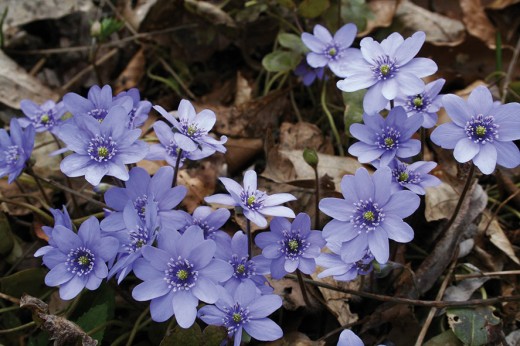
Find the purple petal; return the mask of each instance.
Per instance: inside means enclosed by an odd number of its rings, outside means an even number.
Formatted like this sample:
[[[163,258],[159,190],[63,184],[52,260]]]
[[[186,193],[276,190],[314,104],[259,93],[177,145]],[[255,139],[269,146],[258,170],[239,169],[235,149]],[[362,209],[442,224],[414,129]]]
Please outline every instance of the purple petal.
[[[367,246],[368,244],[368,240],[366,232],[362,231],[358,236],[349,241],[343,242],[341,246],[341,257],[344,262],[351,263],[357,262],[359,260],[365,255]],[[374,234],[374,231],[369,232]]]
[[[370,87],[364,97],[363,102],[363,108],[367,114],[374,114],[385,108],[388,102],[388,101],[382,94],[382,83],[377,83]]]
[[[309,33],[304,33],[300,36],[303,42],[308,48],[314,52],[322,52],[326,47],[325,43],[323,42],[313,35]]]
[[[210,110],[206,109],[205,109],[201,111],[201,112],[197,114],[196,119],[197,127],[201,130],[208,132],[212,129],[216,121],[216,116],[214,112]]]
[[[386,233],[383,229],[376,228],[376,229],[368,233],[368,242],[369,248],[376,260],[380,263],[387,263],[389,256],[389,244],[388,237]]]
[[[334,42],[335,42],[343,48],[345,48],[351,46],[356,36],[357,32],[357,28],[355,24],[349,23],[344,25],[334,34]]]
[[[150,300],[163,296],[170,292],[171,288],[168,287],[168,283],[163,278],[159,278],[153,280],[145,281],[135,287],[132,292],[132,296],[135,300],[139,301],[143,301]]]
[[[201,308],[198,312],[198,317],[207,324],[210,325],[214,325],[219,326],[224,324],[224,319],[226,315],[226,314],[215,306],[211,305],[206,305]]]
[[[420,198],[414,193],[409,191],[398,191],[393,193],[388,201],[384,206],[385,215],[389,215],[394,214],[402,218],[408,217],[416,211],[419,206],[420,202]]]
[[[351,92],[363,89],[368,88],[374,85],[378,81],[374,77],[370,72],[370,69],[364,73],[356,73],[351,75],[344,79],[337,82],[337,87],[341,90],[345,92]]]
[[[314,36],[320,40],[321,41],[327,43],[331,41],[332,41],[333,38],[328,29],[327,29],[323,26],[319,24],[318,24],[314,26],[313,32]]]
[[[497,164],[507,168],[514,168],[520,165],[520,152],[517,146],[512,142],[505,142],[495,141],[493,144],[497,152]]]
[[[85,287],[87,279],[86,275],[81,277],[74,275],[71,280],[63,284],[59,289],[60,298],[64,300],[68,300],[72,299],[78,295]]]
[[[419,94],[423,91],[425,86],[423,81],[417,76],[406,71],[400,71],[395,78],[399,86],[401,92],[406,95],[414,95]]]
[[[198,146],[197,145],[193,140],[181,133],[175,133],[174,135],[174,139],[180,149],[185,150],[183,151],[191,152],[196,150]]]
[[[515,102],[502,105],[493,110],[494,115],[496,124],[500,126],[498,130],[499,136],[499,141],[510,141],[520,139],[520,117],[517,115],[520,114],[520,104]]]
[[[373,161],[381,156],[385,151],[384,149],[376,147],[377,146],[367,144],[362,142],[358,142],[351,145],[348,150],[349,154],[353,155],[358,157],[358,160],[362,163],[368,163]]]
[[[370,37],[366,37],[360,41],[360,46],[361,52],[363,56],[369,63],[373,65],[377,65],[380,58],[386,56],[386,54],[379,43],[375,41]]]
[[[255,171],[253,170],[249,170],[245,173],[243,181],[244,186],[244,190],[249,191],[256,191],[257,189],[257,175]],[[236,191],[232,191],[235,192],[236,194]]]
[[[60,168],[62,172],[66,175],[70,177],[76,177],[85,175],[86,171],[90,165],[91,161],[90,157],[77,154],[71,154],[63,159],[60,164]]]
[[[415,139],[411,139],[401,144],[400,145],[396,152],[396,156],[400,157],[401,158],[406,158],[411,157],[418,154],[420,152],[421,148],[421,143],[420,141]]]
[[[192,289],[193,295],[203,302],[211,304],[215,303],[219,297],[218,292],[214,283],[210,280],[204,277],[199,277],[196,284]]]
[[[354,228],[353,224],[348,221],[344,221],[332,220],[324,226],[323,231],[323,236],[327,242],[332,243],[336,242],[340,243],[352,240],[353,238],[357,237],[358,233],[358,229]]]
[[[58,286],[72,279],[75,275],[67,269],[66,263],[60,263],[50,270],[45,277],[45,284],[48,286]]]
[[[295,217],[294,211],[287,207],[279,206],[272,206],[270,207],[265,207],[261,209],[261,213],[265,215],[274,216],[293,218]]]
[[[388,100],[392,100],[396,98],[399,87],[397,80],[394,78],[392,78],[382,82],[382,93],[384,97]]]
[[[333,198],[322,198],[319,203],[319,208],[322,212],[331,217],[338,220],[343,221],[349,221],[353,211],[354,211],[354,207],[349,203],[343,199]]]
[[[266,227],[267,225],[267,221],[263,215],[256,211],[253,211],[248,209],[244,209],[243,212],[245,217],[258,226],[262,228]],[[269,207],[272,208],[284,208],[282,207]],[[284,216],[282,215],[275,215],[278,216]]]
[[[472,110],[474,114],[488,114],[493,106],[493,99],[491,93],[487,87],[483,86],[478,86],[472,91],[467,100],[467,104]]]
[[[215,259],[210,262],[207,266],[200,270],[199,271],[200,275],[201,275],[214,281],[215,282],[224,282],[230,278],[233,274],[233,269],[231,265],[227,262],[219,259]]]
[[[368,200],[374,198],[374,186],[372,178],[368,172],[365,168],[360,168],[356,170],[355,177],[356,183],[354,186],[357,195],[360,200]]]
[[[474,164],[479,168],[482,173],[487,174],[491,174],[494,170],[496,166],[497,160],[497,152],[496,148],[492,145],[490,143],[480,146],[480,150],[476,156],[473,159]]]
[[[456,145],[454,151],[454,156],[457,161],[462,163],[467,162],[473,159],[479,152],[483,146],[478,144],[474,142],[470,139],[466,137],[460,140]]]
[[[364,344],[362,340],[354,333],[350,330],[344,330],[340,335],[337,346],[364,346]]]
[[[458,126],[451,122],[450,123],[446,123],[439,126],[431,133],[430,139],[436,144],[446,149],[454,149],[457,143],[462,139],[467,137],[463,127]]]
[[[401,67],[401,71],[415,76],[421,78],[432,75],[437,71],[438,67],[436,63],[432,60],[427,58],[414,58],[405,65]]]
[[[173,310],[173,306],[172,301],[174,296],[174,292],[172,291],[165,295],[152,300],[150,304],[150,309],[151,315],[153,320],[157,322],[163,322],[167,320],[172,317],[174,313]]]
[[[316,268],[316,264],[314,259],[307,258],[301,257],[299,261],[298,269],[303,273],[308,274],[308,275],[313,274]]]
[[[209,204],[220,204],[224,205],[233,206],[239,205],[239,202],[234,199],[231,195],[223,194],[215,194],[215,195],[204,197],[204,201]]]
[[[464,128],[466,125],[467,121],[469,121],[472,115],[472,110],[463,99],[458,96],[451,94],[442,96],[442,101],[448,115],[457,126]]]
[[[376,133],[373,131],[367,126],[362,124],[355,123],[351,125],[349,129],[353,137],[359,140],[368,144],[372,144],[376,142],[377,138]]]
[[[248,308],[249,312],[249,317],[253,319],[257,319],[269,316],[271,314],[279,308],[281,307],[282,303],[280,296],[273,294],[265,295],[258,297],[250,304]]]
[[[183,328],[188,328],[193,325],[196,318],[197,312],[198,299],[193,296],[192,292],[188,291],[181,290],[174,293],[172,302],[173,306],[173,310],[176,317],[177,323]]]
[[[403,44],[404,40],[404,39],[399,33],[395,32],[394,32],[381,42],[381,46],[385,52],[388,56],[395,56],[395,53],[398,48]]]
[[[271,274],[272,278],[278,280],[284,277],[287,272],[284,269],[285,260],[284,256],[281,256],[271,261],[271,267],[270,265]]]
[[[387,215],[385,219],[381,226],[386,232],[388,236],[388,238],[393,240],[397,242],[404,243],[410,242],[414,237],[414,232],[412,228],[400,218],[394,215]]]
[[[277,205],[290,201],[296,200],[296,197],[291,194],[287,193],[278,193],[269,196],[265,199],[263,203],[264,207],[276,206]]]
[[[401,66],[409,62],[412,58],[416,56],[419,51],[424,43],[426,36],[424,32],[419,31],[419,32],[414,33],[412,37],[407,38],[399,48],[395,51],[395,57],[397,64]]]

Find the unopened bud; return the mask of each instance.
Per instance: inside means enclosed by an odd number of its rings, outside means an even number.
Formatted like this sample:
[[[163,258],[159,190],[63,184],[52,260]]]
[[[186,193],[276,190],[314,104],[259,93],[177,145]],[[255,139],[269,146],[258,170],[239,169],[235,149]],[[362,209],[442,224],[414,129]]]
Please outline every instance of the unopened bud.
[[[93,22],[90,29],[90,33],[92,37],[99,37],[101,34],[102,27],[100,22],[98,21],[94,21],[96,22]]]
[[[311,167],[316,168],[318,164],[319,160],[319,158],[317,152],[313,149],[306,148],[303,152],[303,157],[306,163],[310,165]]]

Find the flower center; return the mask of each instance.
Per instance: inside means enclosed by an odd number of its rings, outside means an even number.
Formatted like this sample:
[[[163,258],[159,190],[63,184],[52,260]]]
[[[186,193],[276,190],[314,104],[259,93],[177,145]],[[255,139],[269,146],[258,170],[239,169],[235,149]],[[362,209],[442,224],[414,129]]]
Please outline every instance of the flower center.
[[[154,238],[154,236],[150,234],[146,228],[138,226],[134,229],[129,231],[129,235],[130,241],[126,246],[126,248],[129,253],[133,253],[141,249],[142,247],[150,242],[150,240]]]
[[[357,209],[350,218],[350,222],[353,223],[355,228],[358,228],[358,234],[363,230],[367,232],[376,228],[384,219],[385,214],[383,213],[383,209],[378,206],[378,203],[374,203],[371,198],[368,200],[361,200],[353,205]]]
[[[237,302],[234,306],[223,309],[226,314],[223,319],[224,325],[227,329],[229,337],[231,336],[241,327],[249,322],[249,309],[241,307]]]
[[[257,211],[263,208],[263,203],[266,197],[267,197],[266,193],[258,190],[254,190],[256,191],[246,191],[242,192],[241,197],[241,199],[245,207],[249,208],[248,209]]]
[[[255,263],[246,257],[239,258],[237,254],[233,254],[229,263],[233,266],[234,270],[233,276],[236,278],[241,279],[249,278],[254,275],[256,275],[256,270]]]
[[[381,130],[381,134],[377,132],[377,139],[376,143],[381,149],[390,150],[397,149],[399,146],[399,141],[401,134],[396,130],[392,127],[387,127]]]
[[[399,66],[387,55],[381,57],[377,60],[375,65],[371,67],[374,75],[378,80],[386,80],[394,77],[399,70]]]
[[[173,139],[171,139],[169,145],[165,146],[165,150],[167,154],[176,160],[181,150],[177,145]],[[186,153],[184,150],[181,155],[181,167],[186,157]]]
[[[197,225],[198,226],[203,230],[204,235],[204,239],[212,239],[214,238],[214,234],[217,230],[216,228],[210,225],[207,221],[195,218],[192,219],[192,224],[189,224],[184,227],[183,232],[188,228],[193,225]]]
[[[67,270],[74,274],[78,276],[88,275],[92,270],[94,266],[95,261],[95,257],[93,253],[88,249],[84,247],[80,247],[70,251],[67,256],[67,259],[65,263]]]
[[[136,198],[133,203],[136,211],[140,219],[143,221],[145,220],[146,209],[146,205],[148,201],[148,196],[145,194]]]
[[[372,253],[367,249],[365,254],[363,258],[355,263],[355,265],[357,268],[358,274],[363,275],[365,275],[371,272],[373,268],[373,264],[372,263],[374,259],[374,257]]]
[[[4,151],[5,158],[7,165],[11,166],[17,163],[20,157],[21,153],[20,149],[17,145],[7,146],[7,150]]]
[[[410,175],[406,172],[401,172],[399,175],[398,179],[400,182],[404,182],[408,180],[409,176]]]
[[[237,323],[241,321],[242,319],[242,315],[238,313],[233,313],[232,318],[235,323]]]
[[[332,57],[334,57],[337,53],[337,51],[335,47],[331,47],[328,52],[328,54]]]
[[[295,260],[301,257],[310,245],[310,243],[304,238],[301,235],[297,230],[283,230],[282,234],[284,238],[277,243],[280,244],[280,250],[282,254],[284,254],[286,259]]]
[[[404,163],[398,161],[397,168],[392,170],[392,176],[394,177],[395,181],[402,185],[406,183],[411,184],[418,184],[422,181],[421,174],[417,172],[408,170],[408,165]]]
[[[102,122],[105,118],[108,113],[109,112],[105,109],[100,109],[96,108],[87,112],[87,114],[93,117],[100,122]]]
[[[98,162],[105,162],[112,159],[118,151],[116,142],[112,140],[112,137],[105,138],[104,136],[95,135],[97,137],[92,138],[90,142],[88,147],[87,152],[90,156],[90,158]]]
[[[46,124],[48,121],[49,123],[50,118],[48,114],[43,114],[40,119],[41,123]]]
[[[494,117],[490,115],[486,116],[480,114],[476,116],[477,117],[472,116],[470,121],[466,122],[465,130],[468,137],[470,139],[475,143],[480,144],[485,144],[489,142],[491,143],[495,140],[499,138],[498,130],[499,125],[494,123]]]
[[[188,123],[188,119],[184,119],[180,121],[181,129],[181,133],[194,140],[198,139],[206,134],[208,133],[198,127],[197,123]]]
[[[421,107],[423,104],[423,100],[421,96],[419,95],[413,99],[413,103],[416,108]]]
[[[182,259],[180,256],[175,260],[171,258],[167,265],[169,267],[165,271],[164,280],[168,283],[168,287],[172,289],[174,292],[180,290],[190,290],[195,284],[197,280],[198,276],[198,271],[193,269],[194,265],[190,263],[187,259]]]

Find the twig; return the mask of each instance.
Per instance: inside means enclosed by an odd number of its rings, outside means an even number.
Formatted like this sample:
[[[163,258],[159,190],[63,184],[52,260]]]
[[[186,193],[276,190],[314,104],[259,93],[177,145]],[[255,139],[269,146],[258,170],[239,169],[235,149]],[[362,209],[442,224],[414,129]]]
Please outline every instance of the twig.
[[[519,38],[515,47],[515,49],[511,60],[505,77],[504,82],[502,89],[502,100],[501,98],[502,103],[504,103],[506,99],[509,86],[516,64],[520,54],[520,38]]]
[[[303,299],[308,309],[309,307],[310,309],[311,305],[310,300],[309,300],[307,292],[303,278],[302,274],[298,268],[296,271],[297,279],[302,293]]]
[[[19,305],[20,303],[20,299],[11,296],[0,292],[0,298],[7,300],[15,304]]]
[[[197,99],[197,98],[189,89],[182,80],[166,61],[161,57],[159,57],[159,60],[164,69],[171,74],[173,78],[177,81],[186,94],[193,100]]]
[[[454,277],[455,280],[458,281],[470,278],[487,277],[496,277],[501,276],[516,275],[520,275],[520,270],[513,270],[509,271],[505,271],[489,272],[485,272],[466,274],[456,274]]]
[[[19,331],[25,329],[30,328],[28,327],[36,326],[36,323],[33,321],[26,324],[9,329],[1,330],[0,329],[0,334],[6,334]]]
[[[131,346],[133,342],[138,330],[141,326],[140,327],[141,322],[148,313],[149,311],[149,307],[143,311],[136,321],[133,327],[128,340],[126,344],[126,346]]]
[[[519,189],[516,191],[507,198],[502,202],[500,204],[493,213],[488,222],[485,228],[483,233],[485,234],[489,228],[492,222],[497,215],[498,213],[506,204],[520,193],[520,189]]]

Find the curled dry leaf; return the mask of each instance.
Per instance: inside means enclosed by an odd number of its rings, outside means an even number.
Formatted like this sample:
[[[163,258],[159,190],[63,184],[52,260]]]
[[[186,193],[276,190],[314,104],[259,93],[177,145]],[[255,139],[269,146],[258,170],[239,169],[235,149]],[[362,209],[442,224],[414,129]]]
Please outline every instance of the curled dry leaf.
[[[485,42],[488,47],[493,48],[495,47],[496,28],[495,28],[487,16],[480,0],[460,0],[460,6],[463,12],[463,22],[465,23],[467,31],[473,36]]]
[[[440,46],[455,46],[463,42],[465,37],[465,29],[463,23],[459,21],[427,10],[407,0],[401,2],[396,12],[396,17],[405,27],[411,31],[424,31],[426,34],[426,39],[429,43]]]
[[[20,101],[24,99],[30,99],[37,103],[42,103],[45,101],[50,99],[57,100],[59,96],[47,87],[36,78],[30,75],[22,68],[0,50],[0,102],[14,109],[20,109]]]
[[[251,138],[253,139],[245,138],[228,138],[226,145],[227,151],[225,156],[228,167],[228,171],[230,175],[233,175],[246,166],[263,152],[263,140],[259,138]]]
[[[485,234],[495,246],[503,252],[512,260],[516,263],[520,265],[520,261],[516,255],[512,245],[496,218],[493,219],[486,230],[488,224],[491,217],[491,213],[487,210],[482,214],[482,218],[479,224],[479,232],[485,232]]]
[[[358,33],[357,37],[363,37],[367,35],[371,32],[378,27],[387,27],[391,25],[399,2],[396,0],[373,0],[368,2],[368,5],[372,14],[367,20],[367,23],[364,31]]]
[[[194,12],[202,17],[207,21],[213,24],[223,24],[230,27],[236,27],[236,24],[229,14],[228,14],[219,7],[218,6],[206,1],[190,0],[184,0],[185,7]]]
[[[139,82],[145,73],[145,67],[146,59],[144,54],[144,50],[142,47],[132,58],[129,62],[124,70],[120,74],[116,80],[114,87],[115,95],[123,91],[137,86]]]
[[[98,344],[98,342],[85,333],[78,325],[62,317],[50,314],[49,313],[48,305],[37,298],[24,294],[20,301],[20,307],[32,310],[34,319],[41,329],[46,331],[50,334],[55,346],[79,345],[88,346],[94,346]]]

